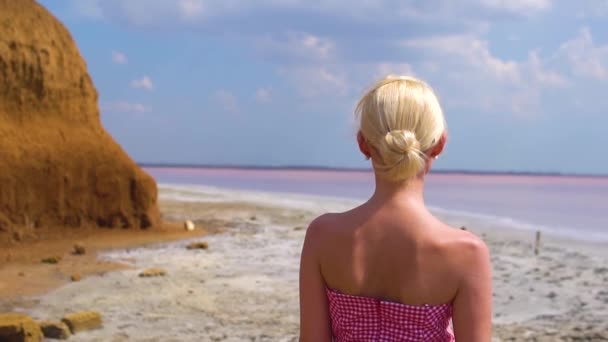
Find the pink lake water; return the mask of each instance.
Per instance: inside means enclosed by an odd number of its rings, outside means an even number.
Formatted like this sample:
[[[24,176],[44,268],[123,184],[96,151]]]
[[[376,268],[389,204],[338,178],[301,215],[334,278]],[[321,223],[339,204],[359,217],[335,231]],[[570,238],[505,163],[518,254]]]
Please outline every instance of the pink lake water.
[[[501,228],[540,230],[577,239],[608,242],[608,177],[535,176],[531,175],[446,174],[429,174],[427,178],[425,198],[428,205],[436,212],[461,222],[467,222]],[[162,185],[202,185],[230,189],[326,196],[350,199],[364,200],[373,193],[373,173],[367,171],[250,169],[147,167],[147,171]]]

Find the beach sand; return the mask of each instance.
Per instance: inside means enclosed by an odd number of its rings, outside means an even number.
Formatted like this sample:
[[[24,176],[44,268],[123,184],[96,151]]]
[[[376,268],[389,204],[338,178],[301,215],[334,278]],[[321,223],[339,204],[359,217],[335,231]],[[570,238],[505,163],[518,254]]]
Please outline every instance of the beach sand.
[[[103,314],[103,329],[78,334],[72,340],[85,341],[298,341],[298,277],[299,255],[307,224],[321,212],[345,210],[359,203],[354,201],[307,196],[285,195],[232,191],[209,188],[181,188],[160,186],[161,210],[165,220],[177,223],[189,218],[208,230],[191,233],[177,233],[182,227],[175,227],[173,233],[127,236],[135,233],[107,232],[109,237],[84,240],[92,249],[85,259],[67,255],[58,265],[41,265],[35,261],[43,254],[17,261],[5,262],[0,268],[0,311],[23,311],[38,319],[57,319],[67,312],[81,310],[97,310]],[[494,274],[494,341],[608,341],[608,249],[606,245],[566,240],[542,235],[539,255],[534,254],[534,231],[493,230],[489,227],[457,217],[444,217],[456,227],[463,225],[483,238],[491,249]],[[149,267],[160,267],[168,272],[165,277],[139,278],[138,273]],[[66,283],[66,275],[72,271],[71,266],[88,276],[77,282]],[[36,277],[46,285],[19,292],[29,277]],[[191,241],[207,241],[210,247],[205,250],[189,250],[184,247]],[[58,243],[56,252],[68,250],[74,241]],[[196,236],[187,234],[204,234],[209,231],[216,234]],[[59,282],[48,281],[53,277],[62,278]],[[108,247],[113,249],[93,254]]]
[[[99,253],[117,249],[140,247],[165,241],[176,241],[205,235],[213,231],[213,227],[207,228],[200,227],[194,231],[185,231],[182,223],[165,223],[161,229],[152,231],[133,229],[103,229],[95,228],[89,229],[61,228],[38,233],[36,239],[27,239],[19,243],[13,243],[0,245],[0,304],[5,300],[43,294],[69,282],[72,275],[79,275],[83,277],[90,275],[101,275],[113,270],[124,269],[130,267],[124,263],[98,259]],[[40,262],[43,258],[60,257],[61,261],[55,265],[51,265]],[[73,251],[76,244],[85,246],[85,255],[74,255]]]

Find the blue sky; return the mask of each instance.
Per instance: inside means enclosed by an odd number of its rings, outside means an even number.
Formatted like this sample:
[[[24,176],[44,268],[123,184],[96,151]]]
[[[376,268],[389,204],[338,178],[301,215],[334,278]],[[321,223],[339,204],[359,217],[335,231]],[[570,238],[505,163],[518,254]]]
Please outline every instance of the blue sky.
[[[445,153],[436,164],[438,169],[556,172],[608,174],[608,46],[608,0],[424,0],[255,0],[43,0],[43,4],[65,23],[72,33],[86,61],[100,95],[101,122],[136,161],[204,164],[279,165],[314,165],[340,167],[367,167],[355,144],[353,110],[357,100],[367,86],[388,73],[412,74],[427,81],[438,93],[448,120],[450,139]]]

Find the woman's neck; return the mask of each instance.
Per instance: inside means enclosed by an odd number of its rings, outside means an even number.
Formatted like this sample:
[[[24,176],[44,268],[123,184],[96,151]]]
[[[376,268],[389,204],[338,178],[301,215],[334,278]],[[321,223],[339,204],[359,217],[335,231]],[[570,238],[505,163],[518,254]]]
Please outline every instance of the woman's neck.
[[[390,182],[381,178],[376,175],[375,179],[376,185],[375,191],[370,200],[372,202],[384,203],[389,202],[399,203],[403,204],[407,203],[411,204],[424,206],[424,197],[423,193],[424,185],[424,180],[423,176],[415,177],[406,181],[398,182]]]

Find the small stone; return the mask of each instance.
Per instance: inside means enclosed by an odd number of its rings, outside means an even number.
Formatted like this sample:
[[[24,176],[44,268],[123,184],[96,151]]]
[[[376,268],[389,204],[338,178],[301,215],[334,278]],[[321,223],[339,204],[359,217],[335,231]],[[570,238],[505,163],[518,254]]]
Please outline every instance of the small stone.
[[[544,331],[545,334],[548,335],[555,335],[559,332],[557,330],[550,328],[546,328]]]
[[[69,328],[72,334],[83,331],[95,329],[100,328],[102,324],[101,314],[97,312],[93,311],[83,311],[69,314],[63,317],[62,320]]]
[[[166,275],[166,271],[160,268],[150,268],[143,271],[139,274],[139,277],[157,277],[164,276]]]
[[[72,274],[70,277],[70,278],[72,282],[76,282],[81,280],[81,275],[77,274]]]
[[[195,224],[190,220],[188,220],[184,222],[184,229],[188,231],[193,231],[195,228]]]
[[[71,336],[71,332],[69,327],[63,322],[57,321],[40,321],[39,324],[44,336],[45,337],[51,339],[59,339],[63,340],[67,339]]]
[[[257,219],[258,218],[254,215],[253,214],[250,218],[251,221],[256,221]]]
[[[56,264],[61,261],[62,258],[59,256],[53,256],[51,257],[44,258],[40,261],[43,263],[52,264]]]
[[[186,248],[190,250],[197,249],[208,249],[208,243],[203,241],[204,242],[193,242],[187,245]]]
[[[16,242],[20,242],[22,241],[24,236],[23,232],[19,231],[14,231],[13,234],[13,240],[18,241]]]
[[[601,274],[608,273],[608,267],[597,267],[599,268],[595,268],[594,271],[595,274]]]
[[[548,295],[547,293],[547,298],[553,299],[553,298],[557,297],[557,294],[555,292],[551,291],[551,293],[550,291]]]
[[[86,254],[86,249],[83,244],[78,243],[74,245],[73,252],[74,255],[82,255]]]
[[[0,341],[38,342],[41,341],[43,336],[39,325],[30,317],[26,315],[17,313],[8,313],[4,314],[0,314]]]

